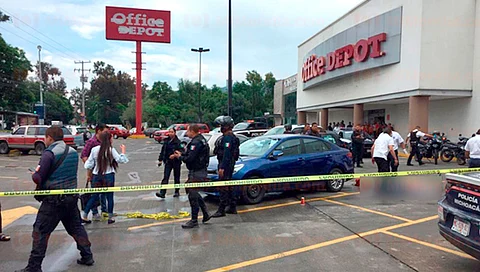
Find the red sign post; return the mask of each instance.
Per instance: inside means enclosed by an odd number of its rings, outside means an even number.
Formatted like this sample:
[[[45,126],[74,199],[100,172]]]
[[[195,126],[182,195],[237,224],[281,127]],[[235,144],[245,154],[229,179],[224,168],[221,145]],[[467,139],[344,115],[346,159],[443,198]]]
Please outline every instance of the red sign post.
[[[115,40],[136,41],[136,130],[136,134],[142,134],[141,128],[142,126],[142,82],[141,77],[142,63],[141,41],[147,42],[170,43],[171,39],[171,16],[170,11],[151,10],[130,8],[114,7],[106,6],[106,40]]]

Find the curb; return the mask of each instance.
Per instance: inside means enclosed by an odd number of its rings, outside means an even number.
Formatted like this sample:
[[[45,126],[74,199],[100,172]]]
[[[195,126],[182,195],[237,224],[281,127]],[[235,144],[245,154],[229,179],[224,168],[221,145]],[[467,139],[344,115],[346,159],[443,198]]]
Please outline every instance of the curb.
[[[146,139],[148,138],[144,135],[132,135],[128,137],[131,139]]]

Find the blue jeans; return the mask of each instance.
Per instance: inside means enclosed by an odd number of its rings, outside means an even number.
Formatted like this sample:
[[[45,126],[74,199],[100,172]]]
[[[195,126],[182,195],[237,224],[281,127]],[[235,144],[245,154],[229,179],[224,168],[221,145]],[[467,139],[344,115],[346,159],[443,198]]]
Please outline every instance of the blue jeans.
[[[114,201],[114,195],[113,191],[108,193],[98,194],[92,194],[85,208],[85,213],[91,210],[95,202],[97,202],[103,195],[106,199],[107,205],[107,210],[109,217],[113,217]],[[92,182],[92,187],[96,188],[109,187],[113,187],[115,184],[115,176],[114,172],[103,176],[97,175],[93,175]]]
[[[469,167],[470,168],[476,168],[480,167],[480,159],[474,158],[470,158],[469,163],[468,161]]]

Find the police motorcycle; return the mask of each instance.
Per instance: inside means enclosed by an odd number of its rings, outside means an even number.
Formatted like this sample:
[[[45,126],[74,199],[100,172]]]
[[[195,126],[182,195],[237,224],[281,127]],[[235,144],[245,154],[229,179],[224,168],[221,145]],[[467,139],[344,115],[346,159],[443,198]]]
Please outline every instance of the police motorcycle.
[[[440,137],[440,132],[434,130],[433,134],[433,138],[429,139],[425,138],[423,142],[421,140],[418,146],[420,153],[422,156],[422,158],[433,159],[436,166],[438,163],[438,159],[439,159],[443,144],[442,139],[441,135]]]
[[[456,158],[458,165],[462,165],[466,164],[465,148],[466,142],[467,142],[469,138],[465,137],[460,134],[459,137],[459,141],[456,143],[454,143],[449,140],[445,140],[443,146],[443,148],[440,154],[440,157],[443,162],[449,162],[455,158]]]

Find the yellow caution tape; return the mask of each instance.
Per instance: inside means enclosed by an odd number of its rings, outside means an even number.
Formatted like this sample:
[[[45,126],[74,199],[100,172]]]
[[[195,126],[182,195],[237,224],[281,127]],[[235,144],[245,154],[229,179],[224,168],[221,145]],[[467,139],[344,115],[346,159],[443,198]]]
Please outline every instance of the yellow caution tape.
[[[167,212],[163,212],[151,214],[145,214],[141,212],[137,211],[138,212],[133,212],[124,214],[120,214],[117,216],[124,216],[128,218],[138,218],[159,220],[170,219],[179,219],[186,218],[190,216],[190,213],[189,213],[185,211],[180,211],[179,210],[178,215],[171,215],[171,214]]]
[[[200,188],[217,187],[234,186],[251,185],[274,184],[289,183],[312,182],[336,179],[352,179],[366,177],[396,177],[411,176],[454,173],[463,173],[480,171],[480,168],[463,168],[461,169],[422,170],[382,173],[369,173],[347,174],[325,175],[300,176],[290,177],[268,178],[224,181],[213,181],[181,184],[151,185],[121,186],[115,187],[93,188],[70,189],[31,191],[22,191],[0,192],[0,197],[19,196],[27,196],[40,195],[44,196],[51,195],[74,194],[95,193],[118,192],[126,192],[153,191],[163,189],[187,189]]]

